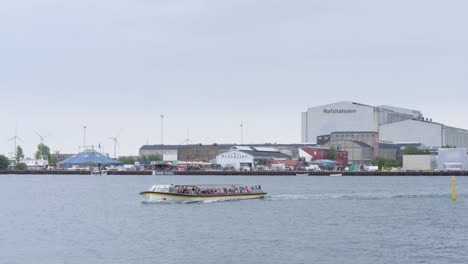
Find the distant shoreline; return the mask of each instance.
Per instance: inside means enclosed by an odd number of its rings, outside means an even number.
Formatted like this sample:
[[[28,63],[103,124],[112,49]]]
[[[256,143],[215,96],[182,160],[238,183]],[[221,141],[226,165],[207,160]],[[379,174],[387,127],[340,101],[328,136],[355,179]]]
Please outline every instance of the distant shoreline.
[[[167,175],[192,176],[331,176],[329,175],[338,173],[344,176],[468,176],[468,171],[452,171],[434,172],[430,171],[416,172],[374,172],[358,171],[360,172],[332,171],[309,172],[301,171],[223,171],[186,171],[164,172],[156,172],[156,175],[153,174],[153,171],[108,171],[107,175],[133,175],[163,176]],[[77,171],[63,170],[26,170],[22,171],[10,170],[0,171],[0,175],[91,175],[91,171],[83,171],[75,170]]]

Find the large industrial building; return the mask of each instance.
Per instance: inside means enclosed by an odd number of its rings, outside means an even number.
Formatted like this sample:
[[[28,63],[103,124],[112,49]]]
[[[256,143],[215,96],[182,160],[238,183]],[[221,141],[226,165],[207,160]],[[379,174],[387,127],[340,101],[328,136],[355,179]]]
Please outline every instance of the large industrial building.
[[[352,102],[344,101],[311,108],[302,113],[302,143],[313,144],[317,143],[324,138],[329,137],[335,132],[366,132],[365,137],[360,140],[353,138],[353,144],[364,143],[373,149],[375,156],[379,156],[379,143],[417,143],[428,148],[436,148],[447,145],[464,148],[468,148],[468,130],[448,126],[434,122],[430,118],[425,118],[420,111],[384,105],[380,106],[373,106]],[[367,138],[368,132],[375,133],[373,137],[371,133]]]

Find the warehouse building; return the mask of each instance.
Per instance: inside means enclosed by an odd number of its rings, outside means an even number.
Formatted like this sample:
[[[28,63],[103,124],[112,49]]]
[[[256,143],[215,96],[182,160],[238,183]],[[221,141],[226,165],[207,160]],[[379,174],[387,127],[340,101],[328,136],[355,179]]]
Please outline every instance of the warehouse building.
[[[374,145],[374,155],[380,156],[378,142],[393,143],[409,142],[422,144],[427,147],[431,147],[435,148],[447,145],[458,147],[468,147],[468,130],[448,126],[434,122],[430,118],[425,118],[420,111],[384,105],[380,106],[372,106],[346,101],[310,108],[302,114],[302,143],[309,143],[313,144],[318,143],[333,132],[343,132],[366,131],[375,133],[373,144],[369,144],[367,140],[358,140],[366,143],[367,145]]]
[[[349,165],[371,165],[371,161],[376,157],[379,157],[387,159],[397,159],[399,151],[407,144],[396,144],[381,142],[378,141],[378,132],[368,131],[339,131],[337,132],[333,132],[329,135],[323,135],[318,137],[317,141],[320,142],[323,147],[336,149],[338,153],[343,152],[347,152],[347,158]]]
[[[403,169],[407,171],[431,171],[437,168],[437,159],[435,155],[404,155],[403,158]]]
[[[236,145],[234,144],[215,144],[206,145],[202,144],[178,145],[145,145],[140,148],[139,153],[140,156],[147,155],[157,155],[162,156],[164,161],[198,161],[209,162],[216,159],[217,155],[228,151]],[[293,159],[299,159],[299,148],[304,147],[310,147],[313,145],[307,144],[254,144],[248,146],[253,147],[272,147],[276,149],[280,152],[291,157]]]
[[[221,165],[222,168],[227,168],[239,170],[245,170],[258,169],[263,167],[265,168],[269,167],[277,161],[280,160],[286,161],[291,159],[290,156],[280,152],[279,148],[267,147],[236,146],[230,150],[224,153],[217,155],[216,159],[216,163]]]
[[[145,145],[140,148],[139,153],[139,157],[144,156],[157,155],[162,157],[163,161],[171,161],[178,160],[178,149],[183,146],[181,145]]]

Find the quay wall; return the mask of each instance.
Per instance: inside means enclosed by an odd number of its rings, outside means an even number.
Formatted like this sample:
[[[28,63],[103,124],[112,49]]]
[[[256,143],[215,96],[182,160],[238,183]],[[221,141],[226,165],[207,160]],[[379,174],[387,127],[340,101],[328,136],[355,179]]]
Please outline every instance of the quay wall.
[[[178,171],[165,174],[158,172],[156,176],[169,175],[194,176],[296,176],[296,174],[306,174],[307,172],[301,171]],[[408,171],[402,172],[368,172],[364,171],[358,172],[326,172],[323,171],[319,172],[308,172],[308,175],[311,176],[328,176],[331,174],[339,173],[345,176],[468,176],[468,171],[424,171],[412,172]],[[24,170],[20,171],[12,170],[5,170],[0,171],[0,175],[12,174],[19,175],[91,175],[91,171],[49,170],[40,171],[36,170]],[[153,175],[153,171],[108,171],[107,175]]]

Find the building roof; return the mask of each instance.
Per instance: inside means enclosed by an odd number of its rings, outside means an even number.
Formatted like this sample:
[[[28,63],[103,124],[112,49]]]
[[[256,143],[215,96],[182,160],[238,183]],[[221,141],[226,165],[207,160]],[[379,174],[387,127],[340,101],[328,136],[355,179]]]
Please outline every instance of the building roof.
[[[411,145],[412,146],[421,146],[421,144],[419,143],[379,143],[379,147],[381,148],[388,149],[394,149],[399,150],[404,147],[407,146]]]
[[[160,145],[142,145],[144,146],[140,147],[140,151],[143,150],[176,150],[182,147],[187,145],[164,145],[158,144]]]
[[[376,134],[378,132],[374,131],[333,131],[335,132],[331,132],[330,134],[339,133],[344,133],[348,134],[355,133],[353,134],[364,133],[372,133]]]
[[[143,145],[139,150],[167,150],[190,149],[228,149],[232,148],[236,146],[253,147],[258,147],[256,148],[263,147],[273,148],[284,147],[294,147],[294,148],[315,146],[315,144],[271,144],[265,143],[267,144],[251,144],[247,145],[227,144],[205,144],[207,145],[202,144],[180,145]]]
[[[356,144],[361,147],[370,148],[372,147],[368,144],[361,141],[354,140],[350,141]]]
[[[244,151],[240,151],[240,152],[248,154],[258,158],[262,157],[265,158],[280,158],[289,159],[292,157],[290,156],[280,152],[272,152],[266,151],[268,152],[262,151],[258,151],[252,150],[250,151],[246,150],[242,150]]]

